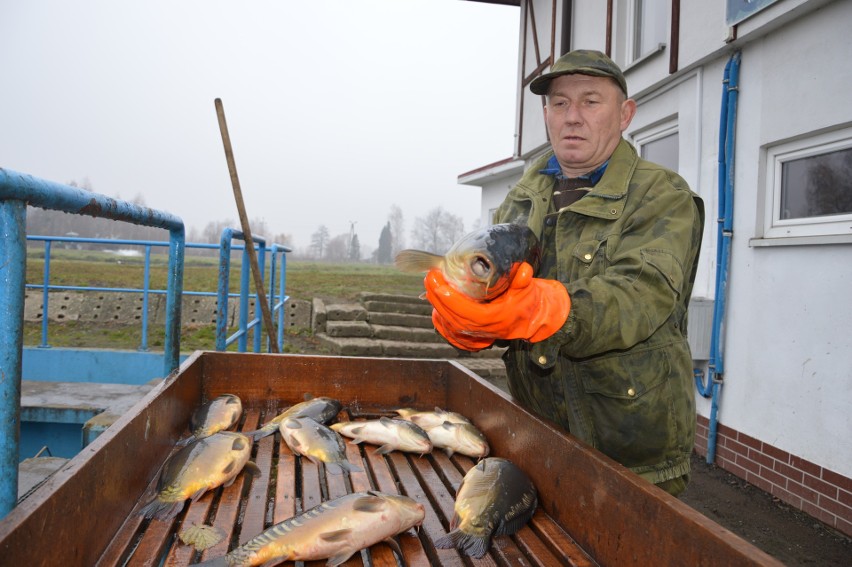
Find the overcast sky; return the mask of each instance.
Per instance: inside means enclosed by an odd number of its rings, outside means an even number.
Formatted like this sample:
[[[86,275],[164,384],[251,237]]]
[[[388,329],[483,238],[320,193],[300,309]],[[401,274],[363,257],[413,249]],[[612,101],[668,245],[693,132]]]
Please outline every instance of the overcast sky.
[[[462,218],[468,231],[479,216],[480,189],[456,184],[458,175],[512,155],[514,127],[519,11],[516,7],[452,0],[116,1],[0,0],[0,67],[5,75],[0,93],[0,166],[60,183],[89,183],[93,191],[130,200],[141,195],[146,205],[181,216],[189,230],[202,229],[210,221],[238,218],[213,101],[222,98],[248,216],[265,220],[272,232],[292,234],[297,249],[306,248],[319,225],[327,226],[332,236],[348,232],[353,221],[363,249],[374,249],[393,203],[403,208],[408,241],[414,219],[439,206]]]

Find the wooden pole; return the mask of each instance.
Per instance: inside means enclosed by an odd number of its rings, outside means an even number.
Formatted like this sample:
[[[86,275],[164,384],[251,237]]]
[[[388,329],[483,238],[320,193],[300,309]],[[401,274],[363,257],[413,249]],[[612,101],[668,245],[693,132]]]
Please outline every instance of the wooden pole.
[[[221,99],[215,98],[215,105],[227,162],[229,169],[235,199],[245,240],[245,245],[249,258],[250,267],[254,278],[257,296],[257,300],[260,304],[262,315],[262,321],[268,335],[270,352],[279,353],[276,335],[271,314],[264,289],[264,281],[260,271],[247,215],[241,190],[222,103]]]

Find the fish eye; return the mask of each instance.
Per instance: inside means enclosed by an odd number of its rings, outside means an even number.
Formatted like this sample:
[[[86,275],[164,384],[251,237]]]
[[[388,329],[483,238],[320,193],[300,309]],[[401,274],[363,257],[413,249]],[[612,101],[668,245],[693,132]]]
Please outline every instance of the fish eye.
[[[472,271],[475,276],[481,277],[489,275],[491,271],[491,265],[489,261],[485,258],[481,256],[475,256],[471,262],[470,266]]]

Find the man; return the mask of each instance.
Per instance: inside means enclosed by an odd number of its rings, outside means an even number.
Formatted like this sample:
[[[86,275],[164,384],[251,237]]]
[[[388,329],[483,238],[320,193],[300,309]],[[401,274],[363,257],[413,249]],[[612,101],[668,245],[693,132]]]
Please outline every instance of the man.
[[[686,488],[695,431],[695,410],[692,359],[686,337],[688,304],[694,281],[704,221],[702,201],[676,173],[641,159],[622,135],[636,112],[636,103],[627,97],[626,80],[617,65],[601,52],[578,50],[565,55],[529,86],[533,93],[546,96],[544,114],[552,150],[532,164],[498,209],[494,221],[525,224],[541,237],[542,257],[537,275],[526,262],[520,265],[508,291],[489,303],[478,303],[450,287],[437,268],[426,275],[425,285],[436,328],[455,347],[475,351],[497,343],[508,346],[504,355],[510,391],[519,403],[554,422],[675,496]]]

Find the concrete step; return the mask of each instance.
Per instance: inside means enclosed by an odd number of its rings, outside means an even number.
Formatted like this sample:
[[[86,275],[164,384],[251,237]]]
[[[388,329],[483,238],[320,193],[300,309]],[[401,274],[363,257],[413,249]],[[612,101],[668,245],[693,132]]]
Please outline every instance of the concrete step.
[[[377,339],[403,341],[426,343],[442,342],[439,336],[432,327],[424,328],[405,326],[384,325],[372,324],[372,336]]]
[[[419,304],[425,301],[416,295],[385,294],[383,293],[365,292],[358,293],[358,299],[360,303],[371,302],[369,301]]]
[[[417,303],[405,303],[381,301],[363,301],[363,305],[371,314],[376,312],[387,313],[401,313],[418,315],[431,316],[432,310],[431,304],[425,301]]]
[[[326,322],[326,332],[329,336],[338,337],[364,338],[373,336],[373,327],[365,321],[342,321],[330,320]]]
[[[330,304],[325,307],[327,321],[366,321],[368,318],[368,313],[364,306],[357,304]]]
[[[404,313],[372,312],[368,313],[369,321],[372,325],[400,326],[428,329],[434,329],[431,318],[431,310],[430,313],[425,315],[411,314]]]

